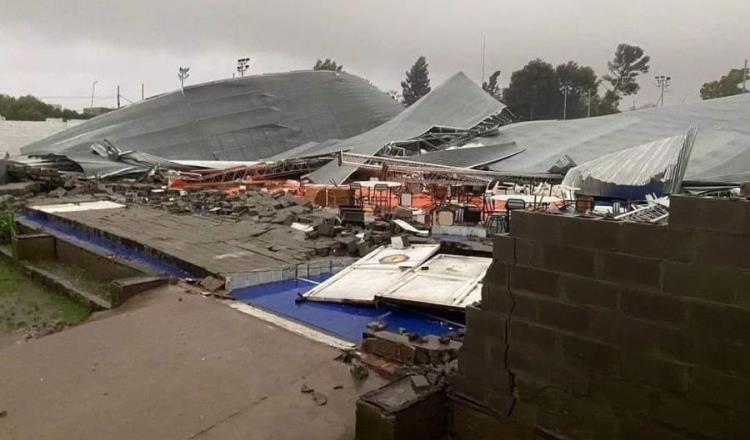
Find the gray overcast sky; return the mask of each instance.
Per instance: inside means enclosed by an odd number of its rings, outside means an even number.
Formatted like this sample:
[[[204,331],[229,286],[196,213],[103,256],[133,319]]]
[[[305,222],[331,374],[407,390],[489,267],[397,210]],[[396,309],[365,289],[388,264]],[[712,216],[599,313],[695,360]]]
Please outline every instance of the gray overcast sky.
[[[258,73],[310,68],[318,57],[330,57],[345,65],[345,70],[366,77],[383,90],[397,89],[405,71],[421,53],[428,58],[433,86],[460,70],[480,82],[482,36],[486,34],[487,71],[502,69],[501,84],[506,85],[511,72],[538,56],[554,64],[570,60],[591,66],[602,76],[618,42],[641,45],[652,58],[652,73],[640,80],[642,91],[635,102],[639,106],[656,100],[655,74],[670,74],[674,79],[666,103],[697,100],[701,83],[717,78],[750,57],[750,1],[744,0],[537,0],[516,2],[465,0],[264,0],[127,0],[0,0],[0,93],[37,95],[73,108],[87,106],[93,80],[98,80],[96,105],[114,106],[115,86],[120,83],[123,95],[133,100],[140,97],[140,83],[145,83],[147,96],[174,89],[178,84],[176,73],[178,65],[191,66],[191,83],[231,77],[238,56],[252,57],[251,72]],[[632,100],[625,100],[623,107],[632,105]]]

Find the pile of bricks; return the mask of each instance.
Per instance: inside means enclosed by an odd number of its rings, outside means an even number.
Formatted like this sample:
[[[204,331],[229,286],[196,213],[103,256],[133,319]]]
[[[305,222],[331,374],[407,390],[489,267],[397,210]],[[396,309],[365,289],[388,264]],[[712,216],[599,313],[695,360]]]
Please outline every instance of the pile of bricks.
[[[452,425],[455,438],[506,438],[613,439],[750,439],[750,303],[750,201],[672,196],[669,225],[661,226],[518,212],[512,216],[512,236],[501,237],[495,242],[493,262],[485,279],[481,308],[468,308],[466,337],[459,355],[459,373],[454,382],[456,398]]]
[[[362,350],[390,360],[410,365],[433,365],[447,363],[455,359],[456,354],[462,343],[447,337],[442,338],[434,335],[427,335],[423,337],[401,334],[388,331],[376,331],[366,330],[363,335]]]

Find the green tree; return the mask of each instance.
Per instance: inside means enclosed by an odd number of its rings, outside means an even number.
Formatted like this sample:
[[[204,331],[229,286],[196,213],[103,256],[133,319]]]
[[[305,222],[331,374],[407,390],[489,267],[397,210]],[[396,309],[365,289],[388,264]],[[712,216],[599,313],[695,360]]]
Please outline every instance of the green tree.
[[[74,119],[85,119],[89,117],[68,109],[60,109],[45,103],[33,96],[29,95],[16,98],[11,96],[0,94],[0,114],[8,120],[31,121],[43,121],[49,118],[61,118],[65,120]]]
[[[482,87],[485,91],[494,97],[499,99],[501,95],[502,91],[499,85],[498,81],[501,71],[497,70],[491,74],[488,81],[483,82]]]
[[[621,97],[612,90],[607,90],[604,94],[600,101],[598,108],[599,114],[603,115],[617,113],[619,112],[619,104]]]
[[[509,85],[503,92],[503,102],[522,120],[549,119],[556,117],[555,109],[556,95],[560,92],[555,70],[552,65],[540,59],[535,59],[526,64],[523,68],[512,73]]]
[[[619,102],[623,96],[633,95],[639,91],[640,87],[636,80],[641,73],[648,73],[650,59],[640,47],[622,43],[616,48],[615,55],[612,61],[608,62],[608,66],[609,74],[602,77],[611,87],[607,92],[603,98],[602,113],[613,113],[618,111]]]
[[[407,78],[401,82],[403,101],[406,106],[409,106],[431,91],[428,67],[428,64],[424,56],[420,56],[409,71],[405,72]]]
[[[318,59],[314,65],[313,70],[324,70],[337,72],[341,72],[343,69],[343,65],[339,65],[334,61],[328,58],[324,60]]]
[[[591,100],[592,115],[598,114],[599,98],[597,91],[600,82],[592,68],[585,66],[581,66],[572,61],[554,67],[550,64],[540,59],[536,59],[531,61],[520,70],[513,73],[508,87],[503,90],[503,102],[522,120],[555,119],[563,119],[564,96],[561,90],[562,85],[570,86],[567,103],[567,118],[573,118],[582,117],[588,114],[587,107],[589,96]]]
[[[555,72],[559,86],[568,85],[571,87],[567,100],[567,118],[571,119],[588,116],[589,99],[591,107],[591,116],[598,115],[599,102],[598,89],[600,81],[592,68],[587,66],[581,66],[577,63],[569,60],[566,64],[557,65]],[[558,109],[564,97],[560,91],[558,101]]]
[[[741,86],[743,82],[750,79],[750,74],[747,70],[740,68],[742,69],[732,69],[718,80],[704,83],[700,90],[700,97],[705,100],[740,94],[745,92]]]

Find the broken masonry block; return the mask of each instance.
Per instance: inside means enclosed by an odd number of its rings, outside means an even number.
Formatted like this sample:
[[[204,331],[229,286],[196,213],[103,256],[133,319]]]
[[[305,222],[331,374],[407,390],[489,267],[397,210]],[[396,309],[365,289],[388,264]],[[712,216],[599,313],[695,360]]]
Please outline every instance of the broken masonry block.
[[[200,281],[199,285],[207,290],[211,292],[215,292],[218,290],[223,289],[225,285],[225,281],[213,276],[207,276]]]
[[[447,430],[448,408],[446,397],[441,388],[436,386],[415,387],[412,376],[406,376],[382,387],[364,394],[360,398],[357,403],[356,416],[356,439],[361,440],[396,440],[422,438],[435,439],[444,438]],[[418,385],[422,381],[417,379]]]

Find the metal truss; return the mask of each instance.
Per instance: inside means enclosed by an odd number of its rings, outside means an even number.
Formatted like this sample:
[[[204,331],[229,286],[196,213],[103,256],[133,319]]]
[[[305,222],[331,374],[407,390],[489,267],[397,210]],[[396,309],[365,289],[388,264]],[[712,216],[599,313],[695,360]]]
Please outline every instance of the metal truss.
[[[234,167],[226,169],[201,171],[181,172],[178,177],[187,183],[212,184],[234,182],[240,182],[252,179],[256,180],[273,179],[298,176],[311,172],[328,162],[331,158],[312,158],[308,159],[294,159],[272,162],[263,162],[255,165]]]
[[[424,183],[447,184],[467,184],[480,183],[485,184],[498,179],[512,179],[520,182],[559,181],[563,178],[560,174],[540,173],[528,173],[479,170],[474,169],[432,164],[384,156],[372,156],[343,152],[339,152],[337,158],[339,165],[351,165],[359,168],[379,171],[400,181],[408,181]]]

